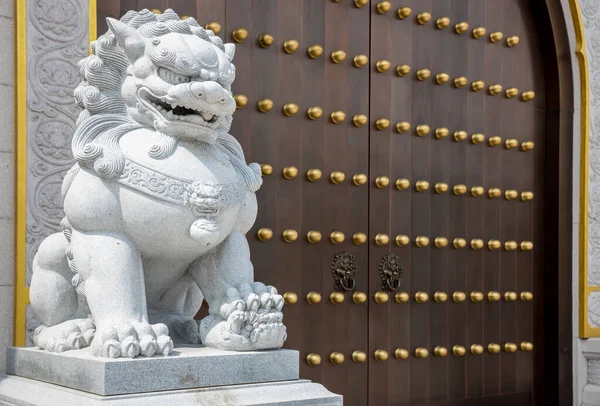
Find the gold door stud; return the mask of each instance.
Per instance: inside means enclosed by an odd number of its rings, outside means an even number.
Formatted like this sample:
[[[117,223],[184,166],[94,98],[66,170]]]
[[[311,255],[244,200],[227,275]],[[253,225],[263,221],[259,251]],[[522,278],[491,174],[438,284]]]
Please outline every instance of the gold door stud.
[[[449,26],[450,22],[450,19],[447,17],[441,17],[443,18],[438,18],[436,21],[437,28],[441,30],[442,29],[444,29]]]
[[[402,7],[397,10],[397,12],[398,18],[403,19],[407,18],[408,17],[412,14],[412,9],[408,7]]]
[[[478,39],[486,35],[486,29],[483,27],[478,27],[473,29],[472,34],[474,38]]]
[[[360,54],[361,55],[356,55],[353,60],[355,66],[359,68],[360,68],[368,64],[369,59],[368,58],[366,55]]]
[[[283,46],[286,53],[291,54],[295,52],[299,48],[299,44],[297,40],[288,40],[286,41],[285,41]]]
[[[379,14],[384,14],[388,12],[391,8],[391,4],[390,1],[381,1],[379,2],[378,2],[376,7]]]
[[[344,355],[342,353],[338,352],[332,352],[330,355],[330,362],[335,365],[338,365],[343,363],[345,359]]]
[[[308,48],[308,54],[311,59],[315,59],[321,56],[323,52],[323,48],[319,45],[313,45]]]
[[[460,22],[455,25],[455,31],[459,34],[461,34],[467,31],[469,27],[468,23],[464,22]]]
[[[274,38],[272,35],[268,34],[264,34],[260,36],[258,40],[259,44],[262,48],[266,48],[270,47],[273,43],[274,42]]]
[[[232,31],[232,37],[234,41],[240,43],[247,39],[248,35],[248,31],[244,28],[239,28]]]
[[[345,60],[346,57],[346,53],[344,51],[340,50],[335,50],[337,51],[332,52],[331,57],[332,61],[337,64],[338,64]]]
[[[418,14],[417,19],[418,23],[422,25],[426,24],[431,18],[431,14],[427,12],[423,12]]]

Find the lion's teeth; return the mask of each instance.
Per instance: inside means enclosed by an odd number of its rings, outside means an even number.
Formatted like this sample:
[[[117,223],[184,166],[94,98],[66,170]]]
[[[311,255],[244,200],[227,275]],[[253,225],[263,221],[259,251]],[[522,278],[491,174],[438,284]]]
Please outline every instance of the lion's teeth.
[[[212,119],[213,115],[207,112],[201,112],[201,114],[202,118],[206,121],[210,121]]]

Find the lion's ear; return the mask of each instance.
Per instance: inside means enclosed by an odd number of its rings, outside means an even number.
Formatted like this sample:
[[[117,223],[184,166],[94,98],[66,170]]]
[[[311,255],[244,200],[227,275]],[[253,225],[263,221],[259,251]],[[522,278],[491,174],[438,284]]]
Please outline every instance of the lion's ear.
[[[144,55],[145,43],[141,35],[137,31],[137,30],[122,22],[112,18],[107,18],[107,23],[109,28],[114,35],[119,45],[123,48],[126,55],[132,62],[134,62]]]
[[[233,60],[235,53],[235,44],[231,43],[225,43],[224,46],[225,50],[225,54],[227,55],[230,62]]]

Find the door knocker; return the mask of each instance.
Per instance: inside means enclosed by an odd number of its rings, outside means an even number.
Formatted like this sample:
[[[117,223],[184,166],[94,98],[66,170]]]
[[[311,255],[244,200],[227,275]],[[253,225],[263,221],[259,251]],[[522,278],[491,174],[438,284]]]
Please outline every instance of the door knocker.
[[[355,256],[345,251],[335,256],[331,266],[332,275],[335,281],[335,289],[343,291],[352,291],[355,287],[356,283],[355,279],[357,274],[357,268]]]
[[[394,254],[390,253],[383,257],[380,263],[379,268],[379,274],[382,281],[382,290],[396,291],[400,288],[401,284],[401,278],[403,270],[401,258]]]

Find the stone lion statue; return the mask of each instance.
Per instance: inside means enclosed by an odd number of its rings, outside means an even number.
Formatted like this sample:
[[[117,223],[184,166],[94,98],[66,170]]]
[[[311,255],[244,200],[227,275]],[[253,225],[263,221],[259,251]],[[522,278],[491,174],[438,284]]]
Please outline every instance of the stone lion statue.
[[[66,174],[62,188],[65,217],[62,223],[64,231],[45,238],[34,259],[30,295],[32,309],[43,324],[35,331],[34,345],[54,353],[90,346],[94,355],[109,358],[166,355],[173,351],[173,341],[231,350],[280,349],[287,335],[282,320],[283,299],[274,288],[254,281],[246,233],[256,220],[257,206],[255,194],[262,182],[259,164],[247,165],[240,144],[228,133],[236,106],[230,89],[235,77],[234,44],[226,44],[191,18],[182,21],[170,8],[158,16],[147,10],[128,12],[120,21],[108,18],[109,31],[91,43],[92,55],[79,62],[83,80],[74,93],[77,104],[84,109],[78,120],[72,148],[77,164]],[[199,322],[193,319],[205,299],[210,314]]]

